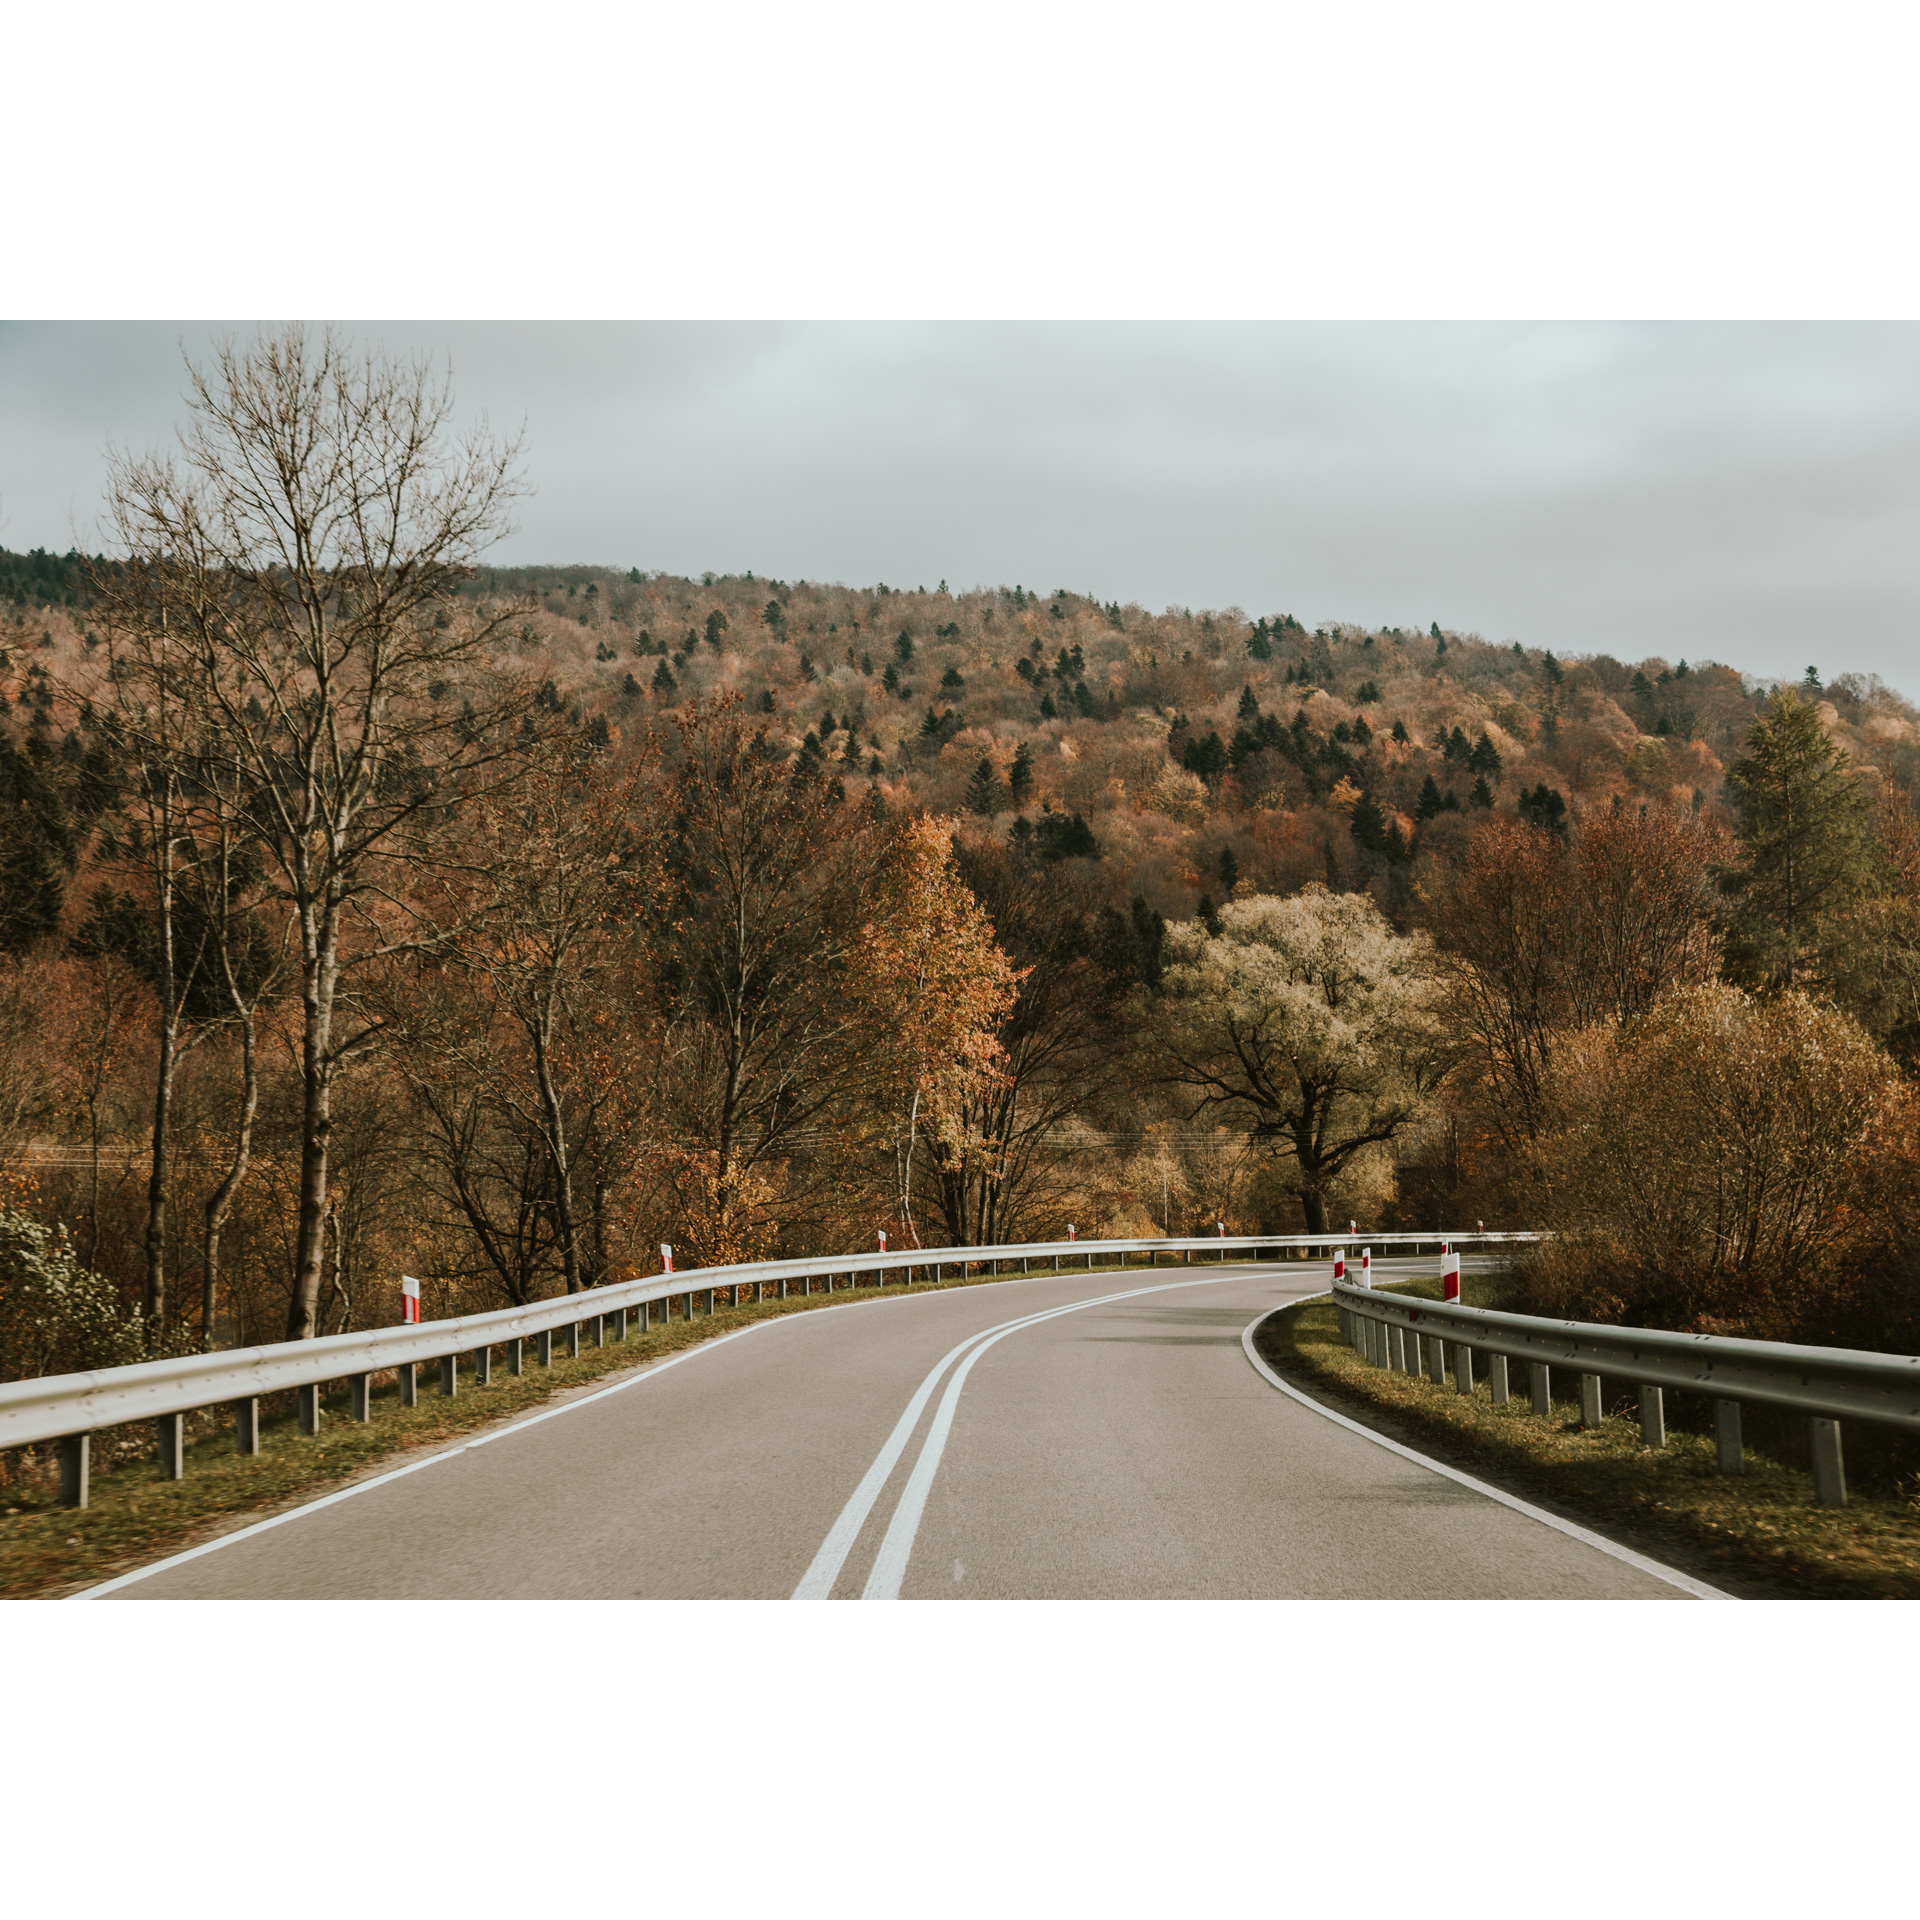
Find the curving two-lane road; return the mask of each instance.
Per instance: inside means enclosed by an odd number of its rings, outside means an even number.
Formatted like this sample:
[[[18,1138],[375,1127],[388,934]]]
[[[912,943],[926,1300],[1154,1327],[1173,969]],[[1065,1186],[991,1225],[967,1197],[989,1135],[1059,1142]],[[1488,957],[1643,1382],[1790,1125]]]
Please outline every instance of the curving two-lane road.
[[[681,1354],[93,1592],[127,1598],[1161,1598],[1676,1598],[1705,1591],[1684,1577],[1571,1532],[1392,1451],[1281,1390],[1252,1363],[1241,1335],[1268,1310],[1328,1285],[1324,1263],[1037,1277],[782,1316]]]

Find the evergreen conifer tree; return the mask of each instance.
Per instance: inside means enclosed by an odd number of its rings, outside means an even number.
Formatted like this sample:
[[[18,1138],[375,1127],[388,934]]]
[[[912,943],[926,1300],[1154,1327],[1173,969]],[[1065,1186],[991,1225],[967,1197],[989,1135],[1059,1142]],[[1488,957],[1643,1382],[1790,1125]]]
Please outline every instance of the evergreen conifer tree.
[[[1736,935],[1746,944],[1750,961],[1790,988],[1821,916],[1845,904],[1866,883],[1868,854],[1867,825],[1869,805],[1842,750],[1827,736],[1816,707],[1782,687],[1747,734],[1746,752],[1727,769],[1726,788],[1737,813],[1745,863],[1722,879],[1723,890],[1737,903]]]
[[[1022,741],[1016,750],[1010,771],[1009,782],[1012,803],[1017,807],[1023,805],[1031,793],[1033,784],[1033,757],[1029,743]]]
[[[974,771],[964,795],[964,804],[969,812],[989,819],[1005,808],[1005,790],[990,758],[983,757]]]

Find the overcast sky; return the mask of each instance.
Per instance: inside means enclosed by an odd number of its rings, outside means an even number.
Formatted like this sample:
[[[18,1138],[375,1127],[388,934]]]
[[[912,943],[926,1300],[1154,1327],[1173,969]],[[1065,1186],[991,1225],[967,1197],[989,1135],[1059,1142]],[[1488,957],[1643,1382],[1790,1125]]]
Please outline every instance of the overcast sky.
[[[356,337],[450,358],[461,410],[524,431],[532,493],[500,558],[913,585],[1067,587],[1109,599],[1423,627],[1430,622],[1561,650],[1717,658],[1756,673],[1869,671],[1920,697],[1920,328],[1897,324],[1075,323],[355,323]],[[0,325],[0,545],[64,549],[96,528],[104,444],[162,445],[183,413],[181,351],[202,355],[215,329],[150,322]]]

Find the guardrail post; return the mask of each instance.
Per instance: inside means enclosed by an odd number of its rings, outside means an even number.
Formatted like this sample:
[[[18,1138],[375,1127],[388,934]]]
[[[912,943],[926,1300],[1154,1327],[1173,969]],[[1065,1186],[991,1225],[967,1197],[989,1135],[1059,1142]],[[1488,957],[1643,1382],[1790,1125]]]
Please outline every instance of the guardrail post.
[[[1847,1505],[1840,1424],[1836,1419],[1812,1418],[1809,1422],[1813,1469],[1817,1503],[1823,1506],[1840,1507]]]
[[[158,1449],[158,1463],[161,1477],[171,1480],[184,1479],[184,1414],[173,1414],[160,1417],[156,1422]]]
[[[1549,1365],[1529,1362],[1531,1407],[1534,1414],[1544,1418],[1551,1414],[1551,1386]]]
[[[451,1397],[457,1395],[458,1379],[457,1355],[450,1354],[442,1357],[440,1364],[441,1376],[441,1391],[444,1396]]]
[[[490,1384],[492,1350],[490,1346],[482,1346],[473,1352],[473,1362],[474,1384],[478,1386]]]
[[[1504,1354],[1492,1354],[1488,1362],[1488,1377],[1493,1405],[1502,1406],[1508,1404],[1510,1397],[1509,1386],[1508,1357]]]
[[[1580,1376],[1581,1427],[1587,1430],[1598,1430],[1603,1417],[1602,1392],[1602,1378],[1599,1374],[1582,1372]]]
[[[1454,1348],[1455,1389],[1460,1394],[1471,1395],[1474,1389],[1473,1362],[1473,1347],[1463,1342],[1456,1342]]]
[[[1744,1473],[1744,1462],[1740,1402],[1717,1398],[1713,1401],[1717,1463],[1720,1471],[1731,1474]]]
[[[628,1336],[628,1308],[622,1307],[615,1313],[615,1340],[620,1343],[626,1343]]]
[[[709,1317],[714,1316],[715,1310],[716,1289],[710,1287],[706,1292],[706,1311]]]
[[[590,1317],[589,1324],[591,1328],[593,1345],[598,1349],[605,1344],[606,1314],[596,1314]]]
[[[396,1369],[399,1387],[400,1403],[405,1408],[415,1407],[418,1402],[417,1364],[409,1361]]]
[[[553,1330],[544,1328],[537,1336],[537,1362],[542,1367],[551,1367],[553,1359]]]
[[[690,1291],[685,1294],[683,1318],[689,1322],[694,1316],[694,1308],[695,1296],[694,1292]]]
[[[302,1432],[309,1435],[317,1435],[322,1429],[322,1384],[317,1382],[297,1388],[300,1427]]]
[[[1425,1340],[1428,1377],[1433,1384],[1444,1385],[1447,1377],[1447,1344],[1441,1337],[1430,1335]]]
[[[524,1366],[523,1350],[524,1346],[524,1337],[513,1339],[506,1343],[509,1375],[513,1377],[519,1377],[523,1374]]]
[[[84,1509],[89,1505],[90,1483],[90,1432],[61,1437],[58,1446],[60,1485],[60,1503],[66,1507]]]
[[[777,1287],[777,1299],[783,1301],[789,1297],[789,1283],[788,1276],[782,1272],[778,1280]]]
[[[1665,1442],[1663,1390],[1659,1387],[1642,1384],[1639,1389],[1641,1437],[1644,1445],[1650,1448],[1662,1448]]]
[[[260,1427],[258,1398],[247,1398],[234,1403],[235,1421],[235,1450],[239,1455],[253,1456],[260,1452]]]
[[[363,1372],[351,1376],[349,1383],[350,1405],[350,1418],[362,1424],[371,1420],[371,1373]]]

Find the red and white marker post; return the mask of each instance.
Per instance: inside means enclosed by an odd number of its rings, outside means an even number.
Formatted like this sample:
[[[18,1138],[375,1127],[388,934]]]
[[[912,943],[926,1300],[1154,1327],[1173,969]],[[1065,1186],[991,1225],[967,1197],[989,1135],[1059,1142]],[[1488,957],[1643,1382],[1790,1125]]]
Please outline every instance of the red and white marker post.
[[[1442,1277],[1443,1300],[1457,1302],[1460,1298],[1460,1269],[1461,1257],[1459,1252],[1443,1248],[1442,1259]]]
[[[1371,1256],[1370,1247],[1361,1251],[1361,1266],[1359,1284],[1364,1287],[1371,1288]]]
[[[660,1252],[663,1264],[662,1271],[666,1274],[670,1274],[674,1271],[673,1264],[673,1250],[671,1245],[667,1243],[660,1243]]]
[[[1076,1229],[1074,1223],[1069,1222],[1067,1230],[1070,1243],[1075,1241],[1076,1237]]]
[[[416,1277],[402,1274],[401,1278],[402,1284],[402,1324],[419,1324],[421,1319],[420,1280]]]
[[[1333,1279],[1336,1284],[1344,1283],[1346,1276],[1346,1265],[1345,1254],[1343,1250],[1336,1250],[1333,1262]]]
[[[887,1249],[887,1236],[885,1230],[877,1230],[877,1237],[878,1251],[883,1254]]]

